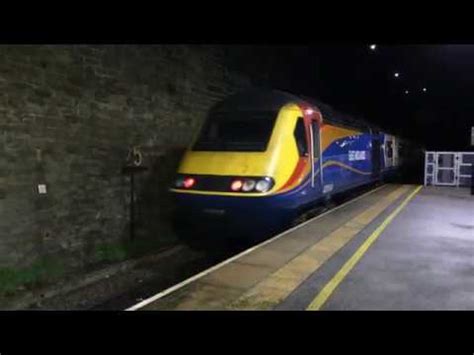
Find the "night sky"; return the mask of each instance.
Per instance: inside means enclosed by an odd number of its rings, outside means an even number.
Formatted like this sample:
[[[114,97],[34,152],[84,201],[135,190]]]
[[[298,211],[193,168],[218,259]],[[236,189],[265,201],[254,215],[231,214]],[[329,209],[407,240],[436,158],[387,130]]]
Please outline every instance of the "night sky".
[[[470,127],[474,125],[474,45],[407,45],[399,46],[378,44],[375,51],[370,50],[369,43],[343,45],[339,44],[328,45],[284,46],[248,46],[239,49],[241,53],[247,51],[250,59],[250,72],[269,81],[273,87],[317,98],[329,104],[339,111],[360,116],[390,131],[423,144],[427,149],[440,150],[470,150]],[[394,77],[395,72],[399,72],[399,78]]]

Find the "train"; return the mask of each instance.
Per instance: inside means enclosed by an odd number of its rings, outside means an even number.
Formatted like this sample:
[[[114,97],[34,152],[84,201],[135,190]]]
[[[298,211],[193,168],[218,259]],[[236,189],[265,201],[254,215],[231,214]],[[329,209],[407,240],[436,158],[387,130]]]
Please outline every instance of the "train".
[[[231,95],[215,104],[209,111],[205,121],[192,143],[184,154],[170,190],[174,198],[176,223],[193,231],[221,227],[220,239],[230,235],[253,238],[279,230],[290,225],[304,213],[329,200],[334,195],[394,177],[397,173],[401,164],[400,150],[404,139],[383,131],[368,122],[338,113],[329,106],[317,100],[278,90],[251,89]]]

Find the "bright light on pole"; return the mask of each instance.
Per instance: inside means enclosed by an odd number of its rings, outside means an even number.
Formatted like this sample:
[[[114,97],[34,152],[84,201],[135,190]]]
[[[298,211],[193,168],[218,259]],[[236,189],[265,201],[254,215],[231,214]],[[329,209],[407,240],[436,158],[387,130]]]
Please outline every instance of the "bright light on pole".
[[[407,90],[405,90],[405,94],[409,94],[409,91]]]
[[[398,78],[400,74],[397,72],[395,72],[394,75],[394,77]]]
[[[371,50],[374,51],[375,51],[377,46],[375,45],[377,44],[371,44],[370,47]]]
[[[422,89],[424,93],[425,92],[428,90],[425,88]]]

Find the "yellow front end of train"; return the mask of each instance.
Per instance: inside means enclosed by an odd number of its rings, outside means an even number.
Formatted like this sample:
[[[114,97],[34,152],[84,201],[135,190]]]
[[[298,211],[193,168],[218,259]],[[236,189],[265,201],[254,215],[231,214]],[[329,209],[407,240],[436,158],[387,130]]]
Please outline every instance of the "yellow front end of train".
[[[265,127],[257,127],[260,123],[256,119],[252,120],[248,112],[240,112],[241,116],[235,119],[241,125],[232,133],[228,134],[228,145],[206,147],[206,144],[200,144],[207,130],[212,122],[206,121],[198,136],[185,154],[178,169],[178,173],[185,178],[191,176],[194,182],[190,188],[173,188],[172,191],[179,193],[251,197],[272,195],[279,191],[291,178],[300,159],[293,132],[298,118],[302,116],[301,108],[295,104],[287,104],[279,110],[274,112],[269,112],[268,122]],[[268,178],[272,180],[271,188],[266,191],[235,191],[232,187],[232,182],[241,179],[243,184],[247,178],[257,181],[264,178]],[[213,187],[197,189],[201,179],[205,179],[211,176],[215,178],[222,177],[230,177],[229,183],[227,187],[218,184],[219,188],[213,189]],[[251,132],[249,136],[254,140],[259,134],[263,144],[254,150],[248,142],[239,143],[246,136],[239,131]],[[254,135],[251,130],[255,129],[260,132]]]

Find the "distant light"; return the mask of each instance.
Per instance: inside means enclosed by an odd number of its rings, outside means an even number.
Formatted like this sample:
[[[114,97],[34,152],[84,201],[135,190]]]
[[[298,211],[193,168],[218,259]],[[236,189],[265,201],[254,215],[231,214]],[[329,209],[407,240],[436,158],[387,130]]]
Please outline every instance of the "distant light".
[[[374,51],[375,51],[377,46],[375,45],[377,44],[371,44],[370,47],[371,50]]]
[[[425,88],[422,89],[424,93],[425,92],[428,90]]]
[[[308,115],[312,115],[314,113],[313,109],[309,108],[305,110],[305,114]]]
[[[409,91],[407,90],[405,90],[405,94],[409,94]]]
[[[394,77],[398,78],[400,74],[397,72],[395,72],[394,75]]]

